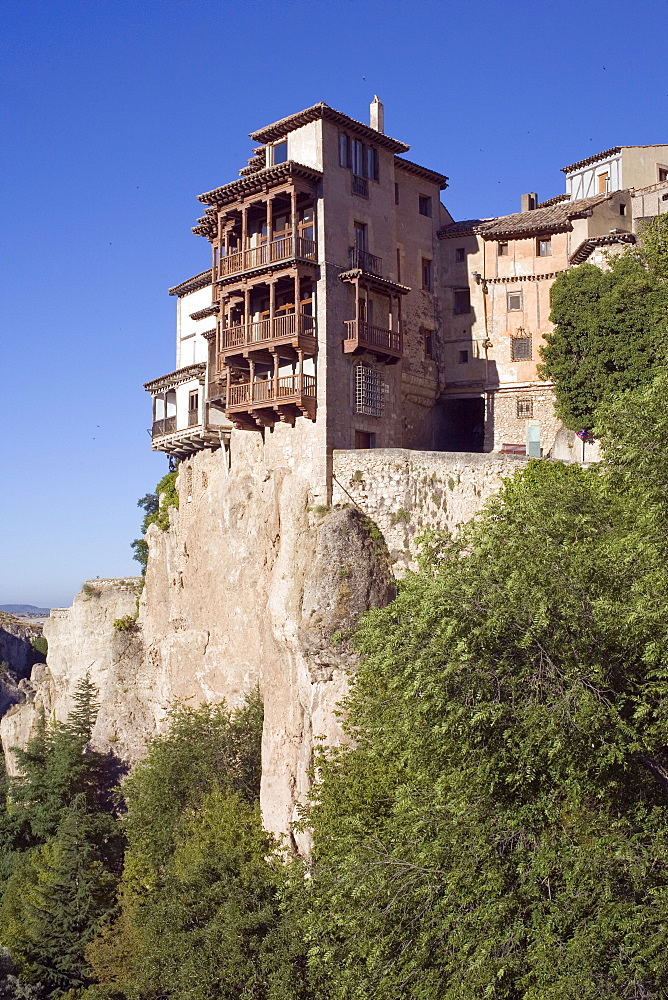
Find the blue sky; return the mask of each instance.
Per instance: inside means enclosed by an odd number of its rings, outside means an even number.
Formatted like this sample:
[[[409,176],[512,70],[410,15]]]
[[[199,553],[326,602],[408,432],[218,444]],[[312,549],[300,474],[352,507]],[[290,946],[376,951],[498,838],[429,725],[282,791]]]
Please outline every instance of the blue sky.
[[[613,145],[665,142],[668,138],[668,5],[665,0],[532,2],[397,0],[260,0],[232,3],[227,0],[5,0],[0,14],[3,171],[0,320],[2,376],[0,419],[4,455],[1,498],[0,602],[67,606],[85,578],[136,573],[129,542],[137,536],[141,512],[135,503],[166,472],[166,458],[150,451],[150,405],[141,383],[174,368],[174,303],[166,288],[209,266],[208,243],[189,232],[200,210],[196,195],[235,178],[251,152],[249,132],[320,100],[364,121],[374,92],[386,103],[386,132],[411,144],[410,158],[447,174],[451,183],[443,198],[456,219],[517,211],[521,191],[537,190],[541,199],[563,192],[562,166]]]

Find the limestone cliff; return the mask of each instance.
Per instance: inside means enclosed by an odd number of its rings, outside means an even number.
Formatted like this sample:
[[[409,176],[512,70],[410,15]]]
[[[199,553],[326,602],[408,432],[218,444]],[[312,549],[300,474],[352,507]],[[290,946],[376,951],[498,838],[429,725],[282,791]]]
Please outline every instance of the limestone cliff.
[[[363,516],[356,509],[312,510],[308,481],[290,467],[265,466],[260,435],[240,434],[233,445],[231,463],[225,451],[201,452],[182,464],[178,481],[180,506],[172,511],[169,530],[148,529],[150,556],[136,629],[118,632],[112,622],[134,611],[136,581],[89,581],[68,611],[55,611],[44,628],[49,644],[48,666],[32,673],[30,697],[1,720],[3,746],[25,744],[41,708],[61,719],[67,716],[75,683],[88,671],[100,692],[102,706],[94,734],[95,744],[131,761],[138,758],[147,738],[160,728],[172,701],[226,701],[235,707],[254,686],[259,684],[265,707],[261,801],[266,828],[276,833],[287,833],[301,850],[308,846],[304,834],[291,834],[298,803],[306,789],[314,742],[321,737],[332,745],[342,738],[335,708],[346,692],[354,657],[346,647],[332,644],[332,634],[351,625],[364,608],[386,604],[393,596],[394,584],[386,549],[370,535]]]

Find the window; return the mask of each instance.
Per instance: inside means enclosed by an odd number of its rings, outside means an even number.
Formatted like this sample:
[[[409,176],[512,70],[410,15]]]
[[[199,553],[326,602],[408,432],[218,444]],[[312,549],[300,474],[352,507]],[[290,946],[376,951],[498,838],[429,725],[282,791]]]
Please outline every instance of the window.
[[[516,403],[516,413],[518,418],[533,418],[533,399],[518,399]]]
[[[470,296],[470,292],[468,288],[453,289],[454,299],[454,306],[453,310],[455,314],[465,314],[470,313],[471,309]]]
[[[189,392],[188,409],[188,426],[196,426],[199,422],[199,390]]]
[[[607,193],[609,184],[609,172],[605,171],[597,175],[597,194],[603,194]]]
[[[551,237],[545,237],[543,238],[538,238],[536,242],[536,255],[540,257],[545,256],[552,256]]]
[[[523,305],[522,292],[520,291],[513,291],[507,293],[507,307],[508,311],[517,311],[522,310]]]
[[[364,364],[360,364],[354,367],[355,387],[355,412],[378,417],[382,416],[384,408],[384,388],[380,374],[369,366]]]
[[[424,354],[425,359],[431,360],[435,360],[435,348],[434,331],[425,329],[423,328],[422,332],[423,336]]]
[[[511,338],[511,360],[516,361],[531,360],[532,356],[532,346],[531,337],[523,332]]]
[[[270,147],[271,159],[272,165],[277,165],[286,162],[288,158],[288,144],[286,140]]]
[[[349,137],[343,133],[339,133],[339,161],[341,166],[347,168],[351,167],[350,148],[350,144]]]
[[[397,272],[397,281],[401,283],[401,251],[398,247],[396,252]]]
[[[419,213],[424,216],[428,217],[432,217],[432,200],[430,196],[419,195]]]
[[[664,167],[658,167],[658,182],[664,182],[668,181],[668,168]]]
[[[508,255],[509,251],[509,246],[508,242],[499,242],[497,248],[497,252],[498,256],[504,256]]]
[[[367,242],[368,232],[368,228],[367,224],[356,221],[354,223],[354,245],[356,250],[366,252],[368,248]]]
[[[459,364],[467,364],[469,361],[469,350],[459,350]]]
[[[461,247],[462,248],[456,248],[455,253],[455,261],[460,263],[465,262],[466,258],[466,252],[465,248]]]
[[[395,205],[399,205],[400,201],[399,192],[399,184],[395,183],[394,187],[394,191]]]
[[[374,147],[366,145],[359,140],[351,137],[344,133],[339,133],[339,162],[342,167],[352,169],[354,176],[377,181],[379,176],[378,150]]]
[[[423,290],[432,291],[432,260],[422,258],[422,286]]]
[[[625,216],[626,214],[626,204],[620,202],[619,206],[619,210],[620,216]]]

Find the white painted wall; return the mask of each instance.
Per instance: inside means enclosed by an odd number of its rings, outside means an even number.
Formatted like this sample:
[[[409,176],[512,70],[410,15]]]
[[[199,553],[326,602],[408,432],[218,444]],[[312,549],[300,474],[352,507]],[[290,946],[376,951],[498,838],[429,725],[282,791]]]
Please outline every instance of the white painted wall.
[[[215,327],[215,317],[211,316],[201,320],[194,320],[190,318],[192,313],[196,312],[211,304],[212,300],[212,291],[210,285],[177,299],[177,318],[176,369],[182,368],[195,363],[206,362],[208,357],[208,342],[202,337],[203,333]]]

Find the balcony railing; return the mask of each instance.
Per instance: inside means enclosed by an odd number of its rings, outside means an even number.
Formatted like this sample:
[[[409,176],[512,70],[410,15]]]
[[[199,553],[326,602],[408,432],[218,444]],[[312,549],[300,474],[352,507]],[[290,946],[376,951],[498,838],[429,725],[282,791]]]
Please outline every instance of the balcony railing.
[[[369,197],[368,179],[352,174],[352,193],[359,196],[367,198]]]
[[[269,378],[265,380],[257,380],[251,383],[240,383],[230,386],[228,391],[227,410],[242,409],[250,409],[257,405],[278,404],[292,402],[302,397],[316,398],[316,376],[293,374],[295,375],[281,376],[277,379]]]
[[[153,421],[152,428],[152,436],[153,438],[172,433],[176,430],[176,415],[173,416]]]
[[[295,258],[305,260],[316,261],[316,246],[315,241],[303,237],[288,235],[256,247],[232,253],[220,258],[218,265],[218,278],[222,278],[232,275],[259,268],[278,262]]]
[[[382,259],[368,252],[357,247],[351,247],[349,252],[350,258],[350,267],[353,269],[358,269],[377,276],[382,276]]]
[[[220,337],[219,371],[221,367],[220,355],[232,351],[250,346],[263,344],[303,336],[315,337],[315,317],[304,313],[275,316],[273,320],[265,319],[222,329]]]
[[[344,351],[348,353],[360,348],[366,348],[377,352],[399,357],[402,353],[402,336],[400,332],[379,327],[357,320],[344,321],[345,332]]]

